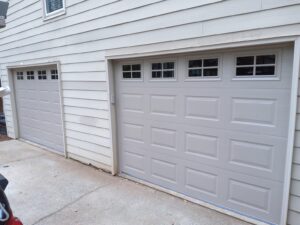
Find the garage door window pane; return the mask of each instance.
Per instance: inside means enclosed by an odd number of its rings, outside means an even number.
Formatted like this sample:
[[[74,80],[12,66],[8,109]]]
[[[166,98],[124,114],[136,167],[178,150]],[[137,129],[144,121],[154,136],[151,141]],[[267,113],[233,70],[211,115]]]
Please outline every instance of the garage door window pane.
[[[203,77],[204,76],[209,77],[214,76],[212,77],[218,76],[218,69],[204,69]]]
[[[163,73],[163,77],[166,78],[173,78],[174,76],[174,71],[164,71]]]
[[[123,71],[131,71],[131,65],[123,65]]]
[[[268,66],[264,67],[256,67],[256,75],[260,75],[273,76],[275,73],[275,67],[273,66]]]
[[[128,79],[131,78],[131,72],[123,72],[123,77],[124,79]]]
[[[153,71],[152,74],[152,78],[161,78],[162,76],[162,72],[160,71]]]
[[[259,64],[275,64],[275,55],[260,55],[262,56],[257,56],[257,58],[256,63]]]
[[[201,77],[202,75],[202,70],[200,69],[192,69],[194,70],[189,70],[189,77]]]
[[[161,70],[162,68],[162,64],[160,63],[153,63],[152,66],[152,70]]]
[[[132,78],[141,78],[141,72],[132,72]]]
[[[237,65],[254,65],[254,56],[247,56],[245,57],[237,57]]]
[[[174,62],[168,62],[163,64],[163,68],[164,70],[169,69],[174,69]]]
[[[141,65],[139,64],[136,64],[132,65],[132,71],[141,71]]]
[[[202,60],[190,60],[189,63],[189,68],[201,68],[202,66]]]
[[[205,59],[204,62],[204,67],[214,67],[218,66],[218,59],[214,58],[216,59]]]
[[[236,75],[239,76],[249,76],[253,75],[254,67],[239,67],[241,68],[237,68],[236,71]]]

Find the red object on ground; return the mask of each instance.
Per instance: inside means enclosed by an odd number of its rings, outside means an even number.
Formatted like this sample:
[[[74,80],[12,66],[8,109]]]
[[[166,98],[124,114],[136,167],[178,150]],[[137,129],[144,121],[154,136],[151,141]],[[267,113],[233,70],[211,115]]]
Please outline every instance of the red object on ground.
[[[8,184],[8,180],[1,174],[0,175],[0,214],[1,218],[0,225],[23,225],[21,221],[18,218],[14,217],[12,210],[11,210],[9,202],[6,195],[4,191],[6,188]]]
[[[24,225],[22,223],[18,218],[14,217],[12,211],[10,214],[10,218],[5,225]]]

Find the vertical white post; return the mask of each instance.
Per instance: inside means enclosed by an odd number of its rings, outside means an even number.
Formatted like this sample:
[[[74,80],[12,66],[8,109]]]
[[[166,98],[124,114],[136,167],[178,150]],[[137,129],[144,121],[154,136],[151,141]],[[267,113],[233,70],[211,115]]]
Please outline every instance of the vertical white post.
[[[285,170],[285,175],[283,193],[282,214],[281,221],[281,225],[286,225],[287,223],[288,211],[290,191],[290,187],[292,167],[293,151],[294,147],[295,129],[297,108],[298,88],[299,79],[300,71],[300,36],[295,40],[294,45],[293,70],[292,81],[290,103],[291,105],[290,110],[288,138],[287,149],[286,163]]]
[[[5,68],[7,69],[8,83],[9,86],[11,91],[10,96],[10,100],[12,113],[13,125],[13,136],[9,135],[10,137],[15,139],[19,138],[19,128],[18,113],[16,105],[15,88],[14,79],[15,71],[12,69]]]
[[[116,175],[118,172],[118,162],[117,141],[117,133],[116,116],[115,95],[114,78],[114,74],[113,65],[111,60],[106,59],[106,65],[108,88],[109,103],[110,125],[111,146],[112,149],[111,170],[112,175]]]
[[[63,93],[62,74],[61,70],[61,66],[60,62],[57,62],[56,65],[57,73],[58,73],[59,91],[60,104],[61,116],[62,129],[63,135],[64,154],[65,158],[68,158],[67,143],[66,131],[65,118],[64,107],[63,100],[64,102]]]

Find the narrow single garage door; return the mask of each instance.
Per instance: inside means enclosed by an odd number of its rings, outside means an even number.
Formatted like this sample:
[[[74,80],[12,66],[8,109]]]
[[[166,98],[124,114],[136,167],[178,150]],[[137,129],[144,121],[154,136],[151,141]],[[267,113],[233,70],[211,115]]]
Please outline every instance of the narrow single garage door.
[[[57,69],[54,67],[45,67],[43,68],[29,68],[15,71],[14,80],[15,86],[17,113],[18,117],[19,133],[20,138],[33,142],[55,151],[62,153],[64,152],[62,122],[60,101],[59,88],[59,83]]]
[[[216,205],[257,219],[276,224],[280,223],[283,189],[284,171],[286,154],[289,114],[290,100],[292,50],[288,48],[237,52],[227,52],[205,55],[200,54],[118,62],[115,66],[116,75],[118,142],[120,166],[120,173],[149,182],[196,199]]]

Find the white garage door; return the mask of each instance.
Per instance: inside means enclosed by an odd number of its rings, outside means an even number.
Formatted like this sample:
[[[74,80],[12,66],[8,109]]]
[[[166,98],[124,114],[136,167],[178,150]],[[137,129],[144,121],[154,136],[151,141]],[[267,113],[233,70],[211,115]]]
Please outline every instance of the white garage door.
[[[18,118],[19,132],[20,138],[33,142],[55,151],[62,153],[64,152],[63,143],[63,134],[60,101],[58,75],[56,68],[45,67],[47,68],[34,68],[19,70],[15,72],[14,81],[15,85],[16,101]]]
[[[287,141],[290,100],[292,51],[288,48],[274,50],[258,50],[254,52],[231,52],[208,55],[177,56],[166,58],[148,59],[116,63],[117,116],[118,120],[118,142],[120,165],[120,173],[152,183],[185,195],[197,199],[252,217],[271,223],[278,224],[280,220]]]

